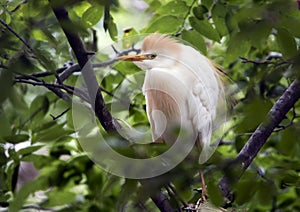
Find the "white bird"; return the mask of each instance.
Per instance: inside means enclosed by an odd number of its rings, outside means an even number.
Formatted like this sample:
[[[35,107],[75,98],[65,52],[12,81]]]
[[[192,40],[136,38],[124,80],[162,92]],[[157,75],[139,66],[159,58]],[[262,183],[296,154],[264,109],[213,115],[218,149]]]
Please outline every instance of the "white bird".
[[[141,54],[135,55],[123,56],[116,58],[119,60],[133,61],[137,66],[146,71],[143,89],[144,94],[146,98],[146,107],[154,141],[163,141],[168,144],[173,144],[176,140],[176,134],[174,131],[178,126],[190,133],[196,144],[202,151],[200,155],[199,162],[204,163],[212,153],[209,150],[213,127],[213,121],[216,117],[216,113],[218,105],[223,93],[223,86],[220,79],[222,74],[216,66],[207,58],[190,46],[185,45],[166,35],[155,33],[146,37],[143,41],[141,49]]]

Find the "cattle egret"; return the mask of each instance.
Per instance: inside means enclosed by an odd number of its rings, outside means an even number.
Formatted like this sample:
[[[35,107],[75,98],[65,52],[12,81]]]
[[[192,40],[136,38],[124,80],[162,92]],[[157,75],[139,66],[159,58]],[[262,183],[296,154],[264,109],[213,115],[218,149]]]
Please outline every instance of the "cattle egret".
[[[215,118],[219,99],[223,90],[222,82],[220,81],[221,73],[217,67],[207,58],[190,46],[185,45],[166,35],[155,33],[146,37],[143,41],[141,49],[141,54],[135,55],[120,56],[116,60],[132,61],[139,67],[146,71],[144,81],[143,90],[146,100],[146,109],[152,132],[153,141],[163,141],[168,144],[175,143],[174,132],[175,126],[180,126],[191,132],[196,144],[202,151],[200,155],[200,162],[204,162],[208,159],[205,155],[205,151],[209,148],[213,127],[212,123]],[[203,180],[201,172],[201,180]]]

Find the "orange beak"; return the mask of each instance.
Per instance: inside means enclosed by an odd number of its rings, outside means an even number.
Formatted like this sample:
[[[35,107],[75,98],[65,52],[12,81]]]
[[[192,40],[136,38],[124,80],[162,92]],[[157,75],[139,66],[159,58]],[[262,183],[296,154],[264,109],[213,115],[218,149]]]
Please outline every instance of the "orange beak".
[[[116,60],[131,61],[142,61],[146,59],[148,59],[148,55],[146,54],[140,54],[136,55],[128,55],[117,57]]]

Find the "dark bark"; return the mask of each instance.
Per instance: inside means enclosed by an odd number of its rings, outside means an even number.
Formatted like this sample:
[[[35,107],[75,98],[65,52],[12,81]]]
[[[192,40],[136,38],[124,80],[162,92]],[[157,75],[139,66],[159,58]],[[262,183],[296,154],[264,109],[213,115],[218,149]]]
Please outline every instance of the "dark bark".
[[[70,30],[70,26],[72,26],[72,22],[69,18],[67,10],[63,8],[53,8],[54,13],[60,24],[75,55],[77,59],[79,65],[82,71],[82,75],[86,84],[89,95],[91,100],[91,105],[94,109],[95,113],[104,129],[109,132],[115,132],[120,126],[118,122],[112,117],[106,106],[93,70],[91,62],[89,61],[88,54],[79,36],[76,32]]]
[[[219,183],[219,187],[224,195],[229,199],[232,199],[231,190],[231,186],[237,182],[243,173],[249,166],[269,137],[273,131],[280,123],[284,119],[286,114],[294,105],[300,97],[300,80],[295,80],[286,90],[271,109],[268,114],[265,121],[259,125],[248,141],[239,153],[237,157],[230,164],[225,171],[225,176],[221,179]],[[233,172],[234,170],[234,174],[229,174]]]
[[[53,11],[62,28],[73,51],[77,59],[82,71],[82,74],[88,90],[90,98],[95,100],[95,102],[92,101],[91,104],[94,110],[96,115],[104,129],[108,132],[115,132],[121,127],[119,123],[114,119],[106,107],[104,100],[93,70],[92,65],[89,60],[87,52],[79,36],[76,32],[70,30],[70,26],[72,26],[72,22],[69,18],[67,10],[65,8],[52,6]],[[162,211],[174,211],[170,203],[168,198],[160,191],[156,191],[151,197],[151,198],[158,208]]]

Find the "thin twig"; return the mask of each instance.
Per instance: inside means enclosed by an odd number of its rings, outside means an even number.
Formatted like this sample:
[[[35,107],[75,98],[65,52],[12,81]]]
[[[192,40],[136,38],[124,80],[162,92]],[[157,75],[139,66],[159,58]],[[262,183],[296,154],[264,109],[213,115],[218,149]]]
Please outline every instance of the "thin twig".
[[[27,41],[26,41],[16,32],[7,24],[0,18],[0,23],[6,28],[20,40],[31,52],[34,52],[32,48],[28,43]]]
[[[27,0],[23,0],[23,1],[17,4],[15,8],[10,11],[12,13],[16,12],[17,10],[21,8],[21,6],[27,3],[29,1]]]
[[[178,32],[175,33],[174,36],[177,37],[180,35],[181,35],[181,34],[184,29],[184,25],[185,27],[186,20],[190,14],[194,4],[198,1],[197,0],[193,0],[193,1],[189,7],[188,10],[183,19],[183,21]]]
[[[290,62],[285,60],[277,61],[271,61],[271,59],[261,60],[254,60],[248,59],[244,57],[240,57],[240,58],[242,61],[242,63],[251,63],[257,65],[268,65],[268,64],[280,66],[280,65],[289,64],[290,64]]]
[[[56,116],[55,116],[51,114],[50,115],[54,121],[55,120],[56,120],[60,118],[61,117],[71,109],[69,108],[68,108],[65,110],[60,114]]]
[[[61,91],[61,89],[65,90],[67,93],[72,95],[74,94],[79,97],[83,100],[87,102],[89,102],[89,98],[87,96],[85,92],[78,88],[75,88],[72,86],[61,84],[56,84],[48,83],[44,81],[36,81],[25,79],[23,79],[19,77],[14,79],[14,82],[18,83],[22,83],[29,84],[35,86],[42,86],[47,88],[52,91],[55,91],[57,95],[67,101],[71,100],[70,96],[69,96],[65,93]],[[28,77],[27,74],[26,77]]]

